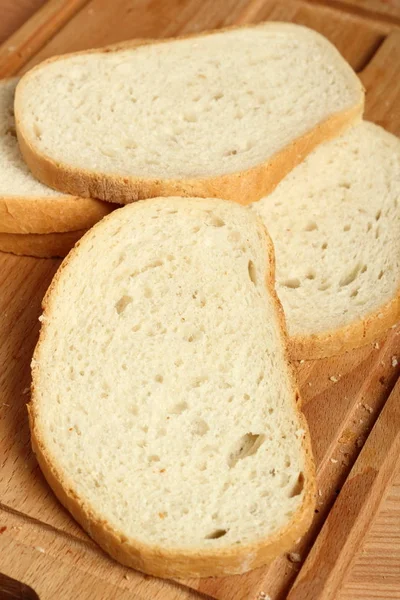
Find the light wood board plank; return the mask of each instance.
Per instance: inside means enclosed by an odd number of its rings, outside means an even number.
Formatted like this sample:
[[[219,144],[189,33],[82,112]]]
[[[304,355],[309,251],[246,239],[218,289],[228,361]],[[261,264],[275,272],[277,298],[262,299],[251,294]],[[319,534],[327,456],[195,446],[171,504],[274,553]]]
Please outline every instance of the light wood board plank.
[[[71,590],[82,590],[89,595],[89,588],[68,585],[68,578],[74,576],[80,583],[86,578],[102,594],[102,586],[109,593],[124,599],[125,579],[121,582],[121,567],[105,557],[58,504],[41,475],[30,449],[25,404],[28,398],[30,356],[37,337],[40,300],[59,262],[20,258],[0,255],[0,359],[5,368],[0,373],[0,452],[2,468],[0,475],[0,497],[3,504],[2,518],[7,519],[7,541],[10,558],[7,562],[8,575],[19,577],[34,587],[40,584],[40,575],[44,569],[55,576],[53,588],[46,577],[42,600],[53,597],[55,591],[60,599],[73,597]],[[158,0],[116,0],[111,4],[105,0],[91,0],[82,7],[59,32],[52,31],[51,41],[40,42],[42,48],[24,68],[55,53],[97,46],[133,37],[162,37],[239,23],[255,22],[265,19],[293,21],[313,27],[331,39],[362,76],[368,90],[367,116],[397,133],[400,129],[400,118],[397,109],[400,97],[397,66],[387,58],[399,49],[396,36],[386,24],[374,24],[365,19],[325,7],[316,7],[304,2],[283,2],[268,0],[246,0],[219,2],[208,0],[200,4],[194,0],[162,2]],[[392,357],[399,352],[399,331],[395,328],[378,347],[371,345],[343,357],[299,364],[298,368],[306,415],[309,421],[318,468],[318,484],[320,492],[314,524],[297,549],[304,560],[336,500],[337,492],[343,485],[398,376],[399,369],[392,366]],[[282,556],[268,569],[261,569],[240,577],[184,582],[193,588],[221,600],[255,600],[261,592],[269,593],[274,600],[285,598],[301,567]],[[130,591],[135,590],[136,597],[146,599],[161,598],[165,600],[193,598],[195,593],[169,582],[163,582],[129,571]],[[28,557],[19,569],[12,560],[17,550]],[[373,590],[373,578],[365,582],[365,589]],[[38,540],[46,540],[45,553],[34,548],[44,548]],[[74,548],[71,553],[66,553],[66,545]],[[29,560],[37,566],[33,569],[28,568]]]

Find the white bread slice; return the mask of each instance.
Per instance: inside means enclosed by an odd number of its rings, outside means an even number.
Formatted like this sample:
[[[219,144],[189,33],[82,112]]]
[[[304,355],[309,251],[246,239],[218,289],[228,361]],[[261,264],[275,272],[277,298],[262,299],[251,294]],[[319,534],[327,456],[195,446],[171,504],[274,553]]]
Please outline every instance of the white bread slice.
[[[78,240],[83,236],[86,230],[73,231],[57,233],[37,234],[28,234],[0,233],[0,252],[12,253],[12,254],[42,258],[46,258],[65,257]]]
[[[317,358],[341,353],[375,340],[400,319],[400,140],[380,127],[368,122],[363,122],[336,139],[318,147],[310,156],[281,182],[271,195],[253,205],[268,229],[275,246],[277,290],[284,309],[294,358]]]
[[[332,44],[316,32],[293,23],[267,23],[137,46],[137,41],[103,49],[57,57],[44,62],[25,75],[17,88],[16,101],[17,132],[24,157],[36,177],[51,187],[82,196],[90,196],[124,204],[142,198],[173,195],[222,197],[246,204],[262,197],[319,143],[336,135],[360,117],[363,110],[364,94],[360,81]]]
[[[66,232],[87,228],[91,226],[112,210],[112,206],[98,200],[68,196],[57,192],[39,182],[32,176],[21,155],[16,137],[14,117],[14,92],[19,78],[11,78],[0,81],[0,162],[1,166],[0,189],[0,232],[12,234]]]
[[[234,203],[215,199],[159,198],[133,204],[111,214],[87,233],[64,262],[45,297],[41,333],[32,364],[32,399],[29,409],[33,446],[44,474],[60,500],[103,549],[124,564],[160,577],[209,576],[244,572],[268,562],[287,549],[305,532],[312,518],[314,503],[314,474],[307,426],[300,409],[299,395],[287,359],[283,313],[273,288],[273,248],[260,220],[250,211]]]

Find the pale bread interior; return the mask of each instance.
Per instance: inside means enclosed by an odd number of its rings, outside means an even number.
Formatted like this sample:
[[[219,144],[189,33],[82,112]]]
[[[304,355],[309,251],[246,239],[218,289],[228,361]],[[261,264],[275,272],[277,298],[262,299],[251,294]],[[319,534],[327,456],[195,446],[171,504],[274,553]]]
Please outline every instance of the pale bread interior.
[[[113,213],[84,236],[78,249],[68,258],[47,297],[41,336],[33,362],[33,393],[34,435],[64,488],[89,511],[130,542],[198,552],[224,547],[236,552],[240,545],[266,541],[305,510],[304,501],[313,484],[303,422],[296,406],[295,391],[285,352],[283,324],[272,288],[271,248],[260,220],[251,211],[225,200],[162,198],[136,203]]]
[[[37,197],[61,197],[64,195],[44,185],[38,181],[33,177],[23,159],[18,145],[15,127],[14,112],[14,92],[19,78],[10,78],[0,82],[0,158],[1,166],[0,189],[0,196],[6,197],[19,196],[26,196],[27,200]]]
[[[34,151],[62,165],[93,173],[148,178],[170,178],[211,177],[245,170],[264,162],[332,116],[353,109],[364,101],[361,82],[331,43],[314,31],[297,25],[282,23],[268,23],[191,38],[105,52],[83,53],[45,63],[26,75],[18,89],[19,129]]]
[[[276,287],[285,312],[289,336],[307,336],[319,334],[357,322],[383,307],[400,293],[400,140],[380,127],[368,122],[362,122],[335,139],[320,146],[285,178],[270,195],[251,206],[261,217],[273,240],[276,256]]]

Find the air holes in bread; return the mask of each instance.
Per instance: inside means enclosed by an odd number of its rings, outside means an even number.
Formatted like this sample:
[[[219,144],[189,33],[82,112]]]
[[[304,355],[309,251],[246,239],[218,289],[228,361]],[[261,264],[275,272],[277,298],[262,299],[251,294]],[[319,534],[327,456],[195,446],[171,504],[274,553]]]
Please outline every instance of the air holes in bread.
[[[289,495],[290,498],[300,495],[302,493],[304,486],[304,475],[301,471],[298,477],[298,479],[296,483],[291,491]]]
[[[175,415],[181,414],[187,410],[188,409],[188,405],[185,401],[178,403],[171,408],[170,413],[173,414],[177,414]]]
[[[218,227],[222,227],[226,224],[225,223],[222,218],[221,218],[216,215],[211,214],[208,220],[208,222],[211,226]]]
[[[33,130],[35,137],[39,140],[41,140],[42,135],[42,131],[40,127],[39,127],[37,123],[34,123],[33,126]]]
[[[304,228],[304,231],[310,232],[316,230],[318,230],[318,226],[316,222],[314,221],[309,221]]]
[[[316,272],[312,269],[309,269],[306,274],[306,278],[310,280],[314,280],[316,276]]]
[[[379,273],[378,278],[378,280],[381,280],[384,274],[384,272],[382,269]]]
[[[356,278],[361,268],[361,266],[358,262],[348,273],[343,276],[339,282],[339,287],[344,287],[352,283]]]
[[[218,529],[214,531],[206,536],[205,535],[205,539],[218,539],[226,535],[228,531],[229,530],[223,529]]]
[[[200,330],[196,330],[198,331],[191,331],[190,334],[185,335],[184,338],[185,339],[190,343],[199,341],[204,335],[204,331]]]
[[[197,435],[202,436],[206,434],[209,430],[209,427],[205,420],[202,419],[196,420],[193,425],[193,430],[196,436]]]
[[[297,278],[291,278],[282,282],[282,285],[285,287],[294,289],[299,288],[301,284],[299,279]]]
[[[259,434],[248,433],[243,436],[238,441],[230,454],[228,458],[228,464],[229,468],[234,468],[237,462],[255,454],[258,450],[265,440],[265,435]]]
[[[237,150],[235,149],[230,149],[232,150],[228,150],[224,152],[224,156],[226,157],[235,155],[237,154]]]
[[[248,263],[248,269],[249,277],[253,284],[256,285],[257,285],[257,275],[255,266],[253,262],[253,261],[250,260]]]
[[[123,295],[118,301],[115,305],[115,308],[118,314],[122,314],[126,308],[132,301],[132,297],[128,295]]]
[[[197,388],[204,384],[208,381],[208,378],[203,376],[204,377],[198,377],[193,380],[192,384],[192,388]]]
[[[131,150],[135,150],[138,146],[137,147],[137,143],[132,140],[129,140],[124,143],[125,150],[126,149]]]
[[[346,232],[350,231],[351,227],[351,225],[350,224],[346,224],[343,228],[343,231]]]
[[[195,113],[191,112],[188,112],[184,114],[184,117],[183,117],[186,122],[196,122],[198,119],[197,115]]]

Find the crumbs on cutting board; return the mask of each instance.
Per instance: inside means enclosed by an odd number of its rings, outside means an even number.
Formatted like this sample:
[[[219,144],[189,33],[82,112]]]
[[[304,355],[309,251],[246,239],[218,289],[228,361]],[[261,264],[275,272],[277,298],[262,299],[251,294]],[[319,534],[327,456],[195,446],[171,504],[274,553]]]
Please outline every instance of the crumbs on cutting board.
[[[299,553],[294,552],[290,552],[287,556],[290,562],[294,563],[298,563],[301,562],[301,557]]]
[[[338,376],[334,375],[330,376],[329,379],[331,381],[335,383],[336,383],[340,380],[341,376],[340,373]]]

